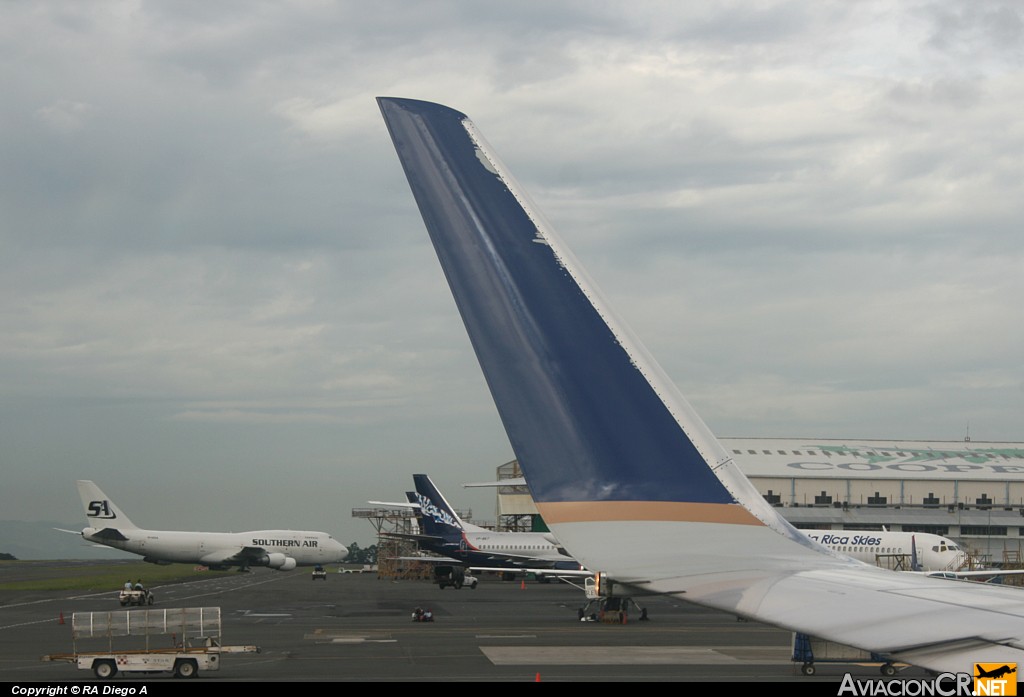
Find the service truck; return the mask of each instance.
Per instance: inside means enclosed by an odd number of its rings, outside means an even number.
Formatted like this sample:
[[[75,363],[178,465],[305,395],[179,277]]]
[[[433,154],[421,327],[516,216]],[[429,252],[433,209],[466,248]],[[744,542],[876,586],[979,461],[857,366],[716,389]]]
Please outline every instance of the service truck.
[[[90,670],[100,679],[110,679],[119,673],[171,672],[177,678],[192,678],[202,671],[219,670],[221,655],[228,653],[260,653],[258,646],[222,646],[221,641],[221,612],[219,607],[200,607],[79,612],[72,614],[72,653],[44,655],[43,661],[63,661],[75,664],[79,669]]]

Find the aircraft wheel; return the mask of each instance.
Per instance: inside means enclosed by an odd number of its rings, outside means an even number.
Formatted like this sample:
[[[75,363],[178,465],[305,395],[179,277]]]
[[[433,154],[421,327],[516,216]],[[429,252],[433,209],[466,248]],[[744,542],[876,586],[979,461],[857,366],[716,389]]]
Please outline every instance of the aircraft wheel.
[[[186,660],[180,660],[175,664],[174,671],[174,677],[179,678],[194,678],[198,672],[198,667],[195,660],[188,659]]]
[[[885,676],[893,676],[898,672],[895,666],[889,663],[881,665],[880,670],[881,674]]]
[[[808,676],[815,675],[816,669],[814,665],[810,663],[806,663],[801,666],[801,671],[804,675]]]
[[[93,669],[95,676],[100,679],[105,680],[113,678],[117,672],[116,664],[110,660],[100,660],[94,662]]]

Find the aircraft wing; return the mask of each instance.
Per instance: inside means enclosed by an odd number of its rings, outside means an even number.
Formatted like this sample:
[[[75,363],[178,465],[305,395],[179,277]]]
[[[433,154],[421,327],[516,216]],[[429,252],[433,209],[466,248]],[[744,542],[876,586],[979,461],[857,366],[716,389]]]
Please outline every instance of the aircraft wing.
[[[975,662],[1024,662],[1024,593],[1016,589],[962,584],[877,569],[826,550],[789,525],[760,495],[636,337],[626,328],[466,115],[441,105],[407,99],[379,98],[381,111],[509,438],[542,516],[568,551],[587,568],[605,572],[618,584],[664,593],[941,672],[971,672]]]
[[[490,558],[496,561],[504,561],[514,564],[518,567],[525,565],[535,565],[550,571],[558,564],[568,564],[579,565],[574,558],[563,555],[522,555],[504,551],[488,551],[486,552],[478,550],[477,554],[488,554]]]
[[[238,546],[212,550],[200,558],[200,562],[207,565],[224,566],[247,566],[261,563],[266,557],[268,553],[265,548],[256,546]]]
[[[405,508],[418,510],[420,507],[419,503],[403,502],[395,502],[375,501],[371,500],[367,502],[372,505],[383,506],[383,507],[404,509]]]
[[[584,569],[575,570],[555,569],[548,567],[533,568],[529,567],[492,567],[477,565],[468,565],[466,568],[473,572],[512,573],[531,573],[537,576],[542,576],[562,578],[579,578],[590,577],[595,574]],[[442,556],[400,556],[387,558],[391,560],[413,562],[423,562],[433,564],[465,565],[465,560]]]
[[[470,565],[470,570],[476,572],[509,573],[531,573],[537,576],[575,578],[593,577],[594,573],[584,569],[572,570],[564,569],[519,567],[512,568],[504,567],[490,567],[475,565]]]
[[[423,562],[435,564],[450,564],[463,565],[465,561],[443,556],[399,556],[395,557],[388,557],[388,559],[402,561]]]
[[[992,579],[1001,577],[1024,576],[1024,569],[1010,569],[1006,570],[998,569],[975,569],[973,570],[945,571],[915,572],[934,578],[975,581],[981,579]]]

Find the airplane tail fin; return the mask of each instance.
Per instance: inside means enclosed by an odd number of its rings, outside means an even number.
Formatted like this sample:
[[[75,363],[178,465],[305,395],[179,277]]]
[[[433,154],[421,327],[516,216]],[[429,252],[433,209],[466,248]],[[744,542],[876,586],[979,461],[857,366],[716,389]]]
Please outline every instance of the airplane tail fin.
[[[377,100],[501,417],[541,515],[558,537],[589,568],[606,568],[599,559],[580,558],[601,547],[584,539],[571,543],[579,524],[636,521],[709,524],[739,528],[766,527],[806,547],[815,547],[765,502],[643,346],[614,314],[578,264],[466,115],[441,105],[407,99],[381,98]],[[722,536],[722,552],[737,566],[749,552]],[[665,543],[679,548],[678,529]],[[763,555],[769,550],[751,543]]]
[[[460,540],[464,531],[479,531],[483,529],[465,522],[458,515],[434,484],[427,474],[414,474],[415,492],[415,502],[419,503],[425,533],[454,541]]]
[[[98,529],[111,528],[130,529],[137,528],[123,512],[114,504],[94,482],[86,480],[78,480],[77,486],[89,526]]]
[[[1024,662],[1021,626],[1024,604],[1013,589],[955,589],[946,581],[894,574],[830,553],[790,526],[761,496],[639,342],[613,313],[466,115],[441,105],[407,99],[379,98],[378,103],[508,435],[541,514],[559,540],[587,569],[600,570],[619,585],[672,595],[941,672],[960,672],[984,655],[986,661]]]

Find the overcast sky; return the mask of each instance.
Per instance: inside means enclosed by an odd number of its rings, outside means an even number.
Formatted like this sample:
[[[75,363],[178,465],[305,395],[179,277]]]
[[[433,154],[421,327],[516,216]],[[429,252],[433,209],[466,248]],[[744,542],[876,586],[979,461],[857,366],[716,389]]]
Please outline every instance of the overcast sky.
[[[414,472],[430,472],[456,505],[493,520],[493,492],[461,490],[462,482],[489,480],[511,452],[378,110],[378,94],[440,101],[468,114],[634,330],[718,435],[958,440],[1024,440],[1024,78],[1024,10],[1017,2],[855,2],[820,0],[696,3],[513,2],[31,2],[0,3],[0,519],[84,521],[73,480],[94,479],[139,525],[178,529],[316,528],[367,545],[374,531],[349,513],[370,499],[400,500]]]

